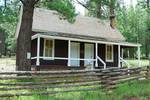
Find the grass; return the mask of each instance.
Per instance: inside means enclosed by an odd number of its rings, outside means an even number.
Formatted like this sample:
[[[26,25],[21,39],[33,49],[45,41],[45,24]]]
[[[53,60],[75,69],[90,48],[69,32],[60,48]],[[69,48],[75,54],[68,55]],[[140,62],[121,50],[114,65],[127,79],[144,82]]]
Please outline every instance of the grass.
[[[118,87],[114,90],[108,94],[107,94],[105,90],[105,92],[99,89],[100,90],[94,91],[79,92],[75,92],[63,93],[50,96],[51,95],[44,96],[40,95],[26,96],[17,97],[9,98],[3,98],[3,99],[1,98],[0,100],[149,100],[150,98],[150,79],[149,81],[147,80],[142,80],[140,81],[134,81],[118,85]]]
[[[0,100],[150,100],[150,81],[146,81],[147,80],[143,81],[137,81],[121,84],[114,90],[111,93],[107,94],[104,91],[100,90],[95,91],[77,92],[63,93],[54,95],[52,96],[49,95],[45,96],[40,95],[26,96],[17,97],[9,98],[0,98]],[[15,65],[15,57],[11,58],[0,58],[0,66],[3,65]],[[149,63],[149,61],[147,60],[141,60],[141,65],[143,66],[147,66]],[[127,60],[132,66],[136,66],[137,60]],[[8,91],[9,94],[12,91]],[[17,91],[13,91],[14,94]],[[24,91],[22,92],[26,92],[28,91]]]
[[[125,60],[133,67],[137,67],[138,63],[138,60]],[[141,60],[141,66],[148,66],[149,64],[149,60]]]
[[[120,88],[117,88],[114,92],[114,93],[118,98],[120,100],[124,97],[125,99],[125,97],[128,98],[135,97],[140,99],[141,100],[149,100],[150,96],[150,88],[149,90],[150,86],[150,81],[145,81],[147,80],[143,81],[136,81],[129,83],[122,84],[118,87]]]

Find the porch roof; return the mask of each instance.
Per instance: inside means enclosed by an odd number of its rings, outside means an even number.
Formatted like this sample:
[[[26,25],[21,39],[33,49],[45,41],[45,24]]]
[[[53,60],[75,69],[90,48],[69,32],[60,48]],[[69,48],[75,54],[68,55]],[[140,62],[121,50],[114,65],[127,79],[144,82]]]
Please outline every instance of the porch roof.
[[[103,38],[89,37],[81,35],[76,35],[68,34],[64,33],[66,34],[62,33],[50,32],[39,32],[41,33],[36,33],[33,37],[32,35],[32,39],[37,38],[39,36],[43,38],[58,39],[65,40],[69,40],[83,42],[96,43],[107,44],[111,44],[124,46],[131,47],[136,47],[141,46],[141,44],[128,42],[123,41],[109,40]]]

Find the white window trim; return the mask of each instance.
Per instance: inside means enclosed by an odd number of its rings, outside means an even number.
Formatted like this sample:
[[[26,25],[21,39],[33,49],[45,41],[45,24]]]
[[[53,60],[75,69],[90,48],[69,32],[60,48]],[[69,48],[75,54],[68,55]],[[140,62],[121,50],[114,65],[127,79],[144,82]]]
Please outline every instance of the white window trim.
[[[105,52],[105,56],[106,62],[114,62],[114,46],[110,44],[106,44]],[[111,46],[112,48],[112,59],[110,60],[107,59],[107,46]]]
[[[45,39],[44,37],[44,42],[43,55],[45,58],[42,59],[46,60],[54,60],[55,52],[55,40],[53,39]],[[52,40],[53,44],[52,53],[52,57],[48,57],[50,58],[46,57],[45,56],[45,50],[46,40]]]

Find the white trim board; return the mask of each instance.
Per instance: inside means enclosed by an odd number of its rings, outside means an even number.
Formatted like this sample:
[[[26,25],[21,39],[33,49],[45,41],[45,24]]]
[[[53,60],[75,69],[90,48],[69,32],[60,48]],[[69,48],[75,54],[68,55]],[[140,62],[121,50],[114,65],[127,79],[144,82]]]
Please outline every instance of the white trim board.
[[[37,35],[43,38],[54,39],[67,40],[75,41],[84,42],[94,43],[107,44],[117,45],[124,46],[137,47],[141,46],[141,44],[125,43],[120,43],[114,42],[100,41],[91,40],[83,39],[71,38],[65,37],[55,36],[51,36],[39,34],[37,32],[36,36]],[[36,38],[32,36],[32,40]]]

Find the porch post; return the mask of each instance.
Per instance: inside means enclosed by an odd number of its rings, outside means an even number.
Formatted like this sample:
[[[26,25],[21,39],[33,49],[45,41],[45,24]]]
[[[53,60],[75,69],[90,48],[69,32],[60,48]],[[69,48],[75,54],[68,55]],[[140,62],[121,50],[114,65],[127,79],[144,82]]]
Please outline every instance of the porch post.
[[[37,56],[36,65],[39,66],[40,64],[40,37],[38,35],[37,42]]]
[[[138,67],[141,67],[140,58],[140,47],[139,45],[137,49],[139,50],[137,50],[138,56]]]
[[[71,42],[72,41],[68,40],[68,66],[71,66],[71,58],[70,60],[71,56],[71,52],[70,54],[71,50],[70,52],[71,48]]]
[[[122,52],[121,57],[124,58],[124,54],[123,56],[124,52],[123,48],[122,47],[121,52]]]
[[[118,68],[122,67],[120,65],[120,45],[118,45]]]
[[[121,58],[124,59],[124,50],[125,49],[121,48]],[[119,62],[121,63],[120,66],[123,67],[123,62]]]
[[[98,43],[96,43],[95,50],[95,56],[96,60],[95,67],[98,67],[98,62],[97,58],[98,54]]]

